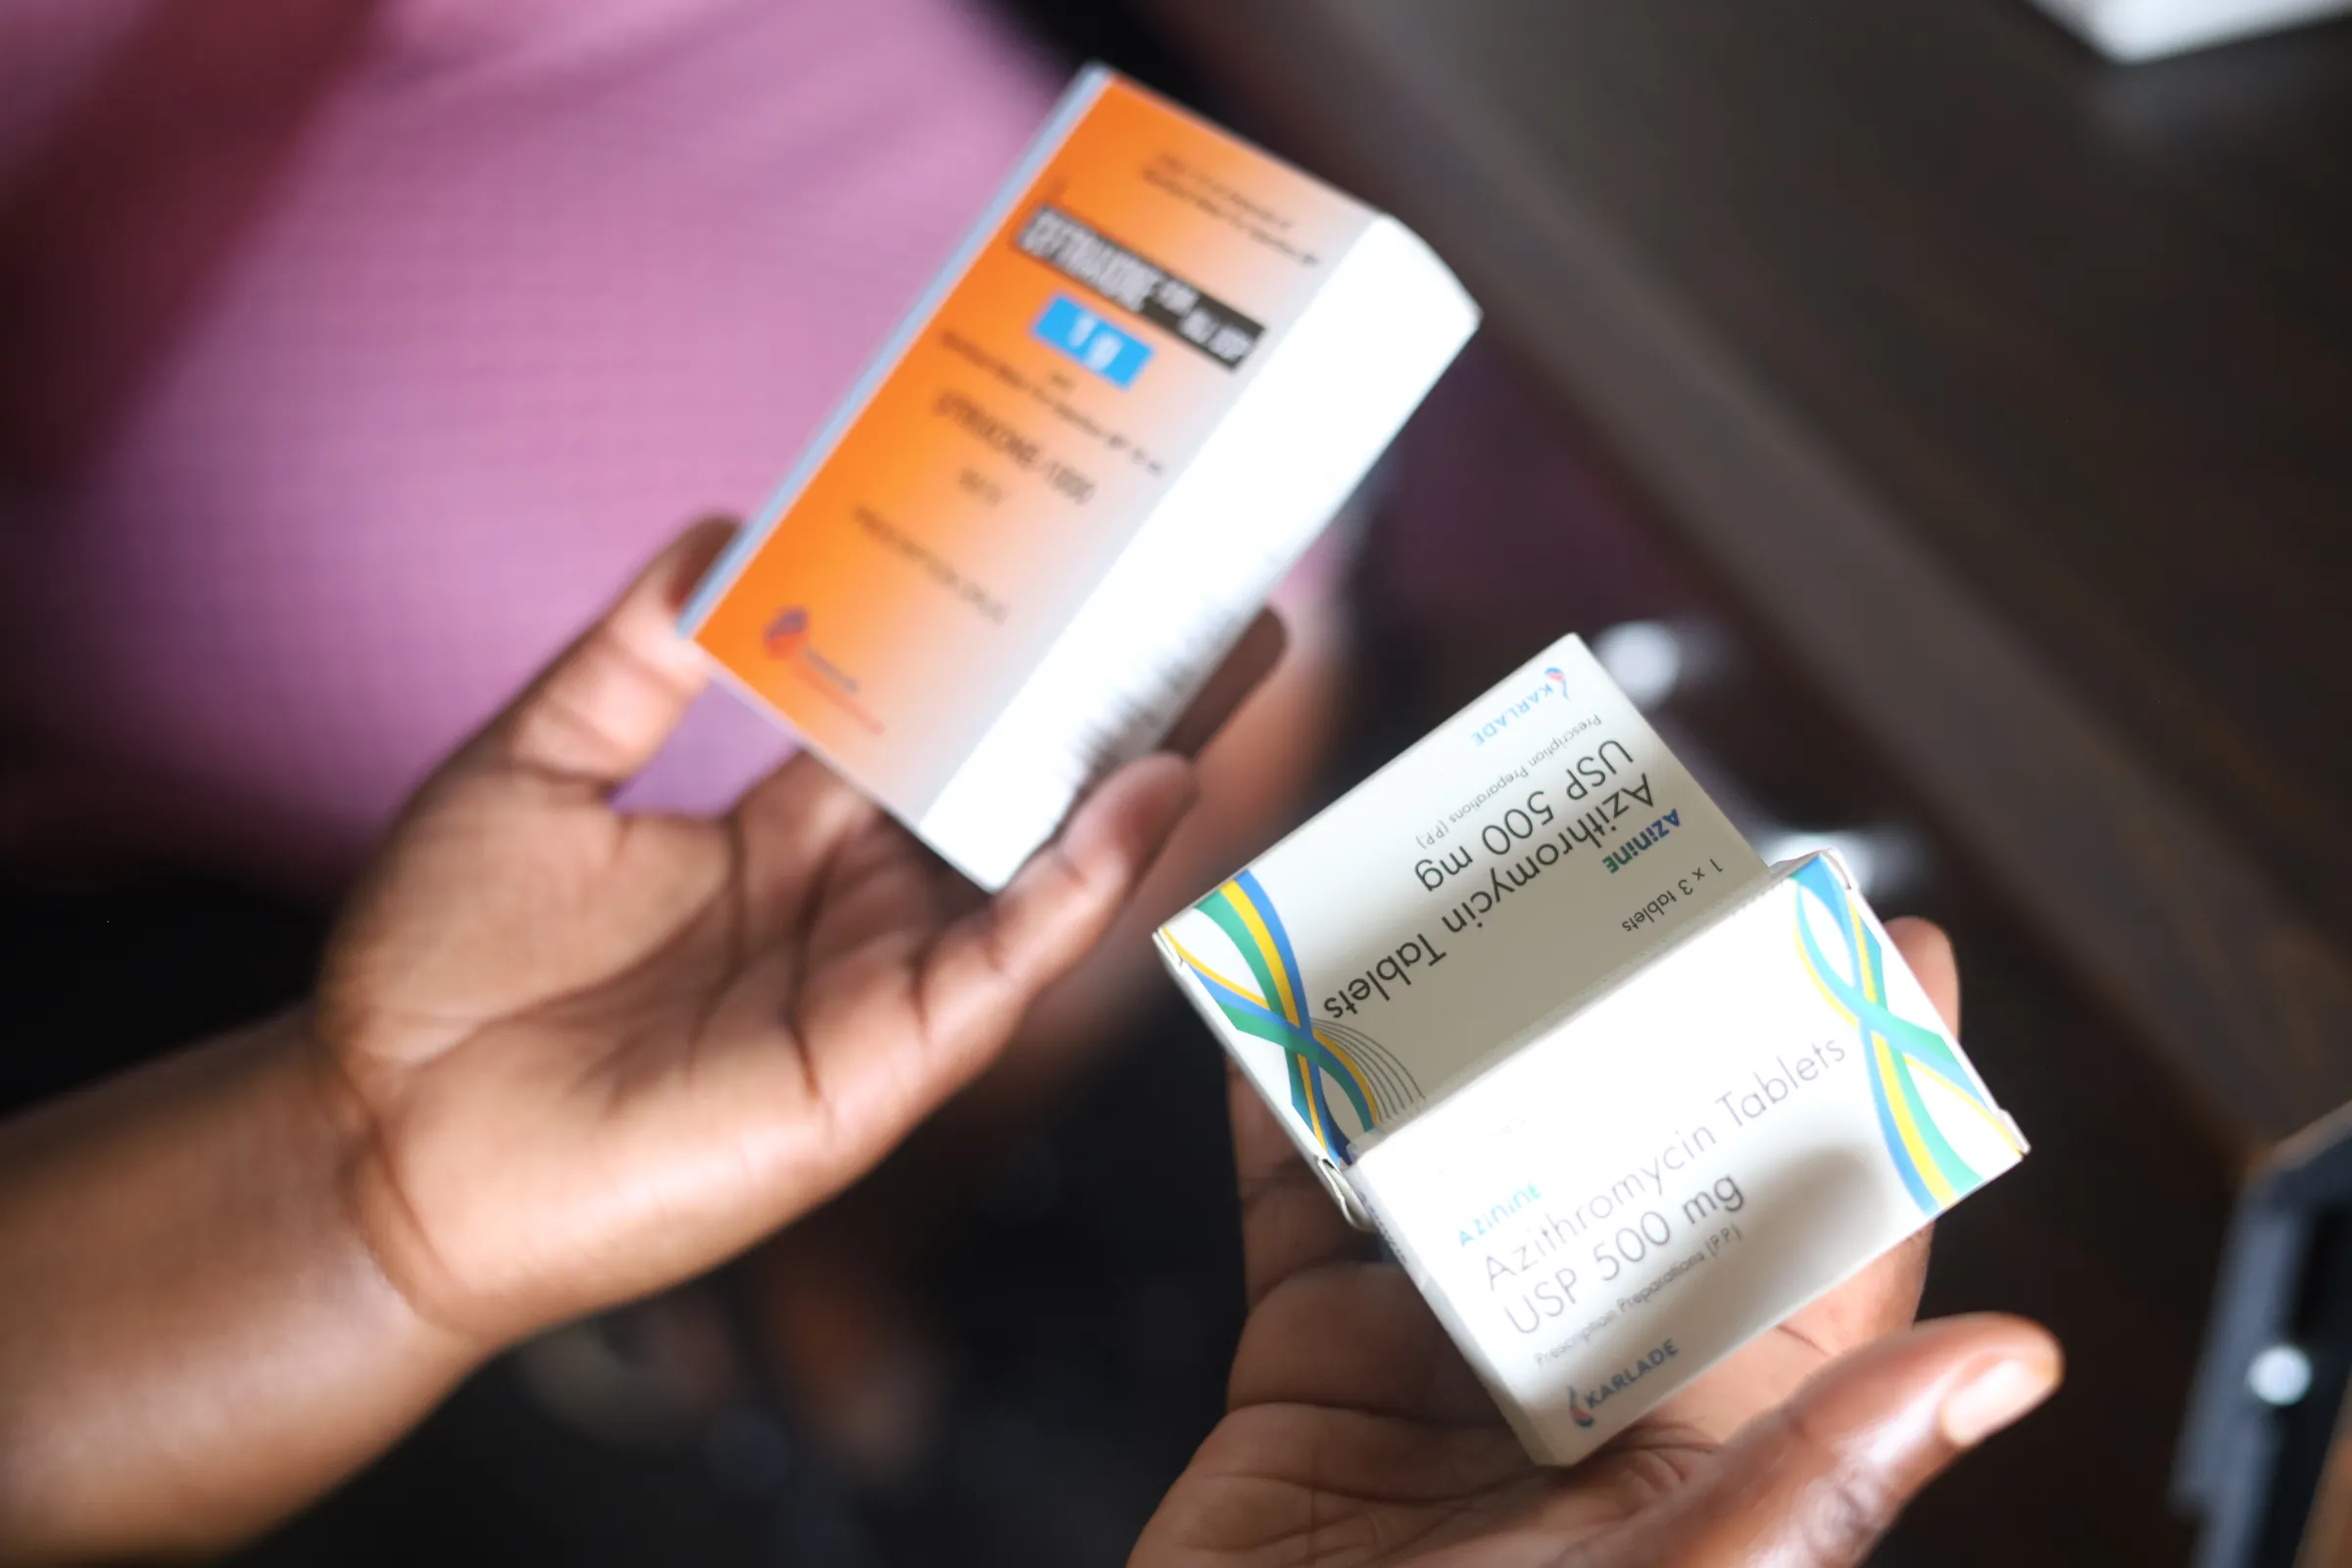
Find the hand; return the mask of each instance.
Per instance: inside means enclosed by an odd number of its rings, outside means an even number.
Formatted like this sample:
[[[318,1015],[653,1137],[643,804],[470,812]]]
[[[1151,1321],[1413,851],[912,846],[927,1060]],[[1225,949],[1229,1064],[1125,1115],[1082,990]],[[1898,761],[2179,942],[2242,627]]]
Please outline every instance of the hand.
[[[609,615],[423,786],[330,942],[316,1015],[354,1145],[353,1210],[383,1272],[425,1319],[486,1346],[664,1285],[717,1262],[818,1203],[857,1177],[1003,1047],[1028,1002],[1102,934],[1193,798],[1191,766],[1172,755],[1145,759],[1106,781],[1004,893],[989,903],[808,754],[789,761],[719,820],[617,814],[611,794],[653,756],[704,683],[700,657],[672,631],[677,606],[725,538],[708,527],[680,540]],[[1279,649],[1271,620],[1250,637],[1205,706],[1231,706]]]
[[[1928,1254],[1925,1233],[1706,1374],[1577,1467],[1550,1470],[1531,1463],[1400,1269],[1371,1261],[1251,1089],[1236,1075],[1231,1089],[1251,1310],[1233,1370],[1227,1414],[1160,1506],[1132,1560],[1149,1568],[1416,1563],[1450,1568],[1787,1565],[1855,1565],[1910,1497],[1959,1453],[2041,1402],[2061,1375],[2057,1345],[2036,1326],[2002,1317],[1955,1318],[1910,1330]],[[1888,930],[1945,1016],[1957,1023],[1957,978],[1948,944],[1933,925],[1897,920]]]

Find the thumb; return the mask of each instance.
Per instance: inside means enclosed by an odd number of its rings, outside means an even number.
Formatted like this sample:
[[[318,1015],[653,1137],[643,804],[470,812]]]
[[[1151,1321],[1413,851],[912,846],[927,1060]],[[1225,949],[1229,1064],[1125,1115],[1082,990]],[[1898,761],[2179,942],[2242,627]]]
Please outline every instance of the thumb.
[[[2015,1318],[1986,1315],[1939,1320],[1877,1343],[1829,1364],[1783,1405],[1748,1424],[1660,1520],[1660,1530],[1635,1557],[1695,1568],[1766,1563],[1793,1568],[1847,1568],[1860,1563],[1906,1504],[1957,1457],[2044,1401],[2063,1375],[2060,1348],[2046,1330]]]
[[[604,793],[615,789],[653,758],[708,680],[698,652],[676,631],[676,617],[687,596],[735,532],[726,519],[706,519],[682,533],[649,564],[617,601],[445,766],[444,773],[517,770],[584,784]]]

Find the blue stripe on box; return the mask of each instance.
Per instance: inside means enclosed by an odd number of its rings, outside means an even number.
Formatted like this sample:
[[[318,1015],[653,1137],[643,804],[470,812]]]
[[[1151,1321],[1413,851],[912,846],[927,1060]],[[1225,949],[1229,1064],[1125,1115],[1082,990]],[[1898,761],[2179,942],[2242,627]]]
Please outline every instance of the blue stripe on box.
[[[1153,353],[1149,346],[1067,296],[1055,296],[1034,326],[1035,335],[1122,388],[1129,386]]]

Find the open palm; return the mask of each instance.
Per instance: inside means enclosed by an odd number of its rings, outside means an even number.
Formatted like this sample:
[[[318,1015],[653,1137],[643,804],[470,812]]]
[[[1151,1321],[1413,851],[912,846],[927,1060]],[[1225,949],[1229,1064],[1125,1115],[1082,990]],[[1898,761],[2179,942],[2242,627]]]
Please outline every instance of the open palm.
[[[2034,1326],[2003,1318],[1956,1319],[1898,1335],[1914,1316],[1928,1252],[1925,1233],[1729,1359],[1573,1469],[1532,1464],[1400,1268],[1372,1259],[1253,1092],[1236,1075],[1231,1092],[1251,1309],[1233,1371],[1227,1414],[1163,1503],[1133,1558],[1140,1568],[1413,1564],[1482,1567],[1857,1563],[1905,1500],[1957,1453],[2046,1396],[2057,1375],[2056,1348]],[[1897,921],[1888,929],[1948,1019],[1956,1014],[1957,984],[1948,947],[1933,926]]]
[[[724,537],[703,529],[674,546],[615,610],[429,782],[409,808],[330,944],[317,1023],[363,1154],[351,1180],[364,1230],[389,1276],[429,1319],[491,1343],[672,1282],[737,1251],[849,1183],[995,1054],[1035,993],[1073,962],[1107,924],[1192,797],[1191,768],[1172,756],[1145,760],[1111,779],[1002,895],[988,902],[810,756],[790,760],[718,820],[616,813],[610,795],[654,754],[704,683],[699,657],[671,630],[677,604]]]

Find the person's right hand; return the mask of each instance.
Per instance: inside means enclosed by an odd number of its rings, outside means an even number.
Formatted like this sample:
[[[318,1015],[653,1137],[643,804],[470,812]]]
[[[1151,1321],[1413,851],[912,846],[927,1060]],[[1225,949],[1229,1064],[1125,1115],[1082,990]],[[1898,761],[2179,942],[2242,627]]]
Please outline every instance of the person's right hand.
[[[617,811],[612,791],[655,753],[705,681],[700,659],[673,630],[679,601],[725,539],[706,527],[667,551],[612,611],[425,783],[399,822],[327,947],[315,1005],[205,1045],[0,1125],[0,1561],[117,1560],[220,1549],[299,1506],[388,1446],[489,1354],[532,1331],[668,1284],[720,1261],[850,1183],[1004,1046],[1027,1003],[1106,928],[1193,797],[1192,767],[1175,754],[1147,758],[1107,779],[1001,895],[987,900],[810,756],[796,757],[714,820]],[[1183,725],[1197,738],[1273,662],[1282,631],[1263,617]]]
[[[1132,1557],[1135,1568],[1420,1565],[1424,1568],[1852,1568],[1912,1496],[1959,1454],[2041,1402],[2060,1380],[2060,1351],[2046,1331],[2010,1317],[1954,1318],[1910,1329],[1927,1259],[1925,1233],[1714,1368],[1576,1467],[1547,1469],[1531,1462],[1400,1268],[1371,1260],[1252,1089],[1236,1074],[1231,1091],[1251,1308],[1232,1373],[1228,1412],[1165,1499]],[[1942,933],[1920,921],[1893,921],[1888,931],[1947,1019],[1957,1020],[1957,975]]]
[[[706,680],[702,659],[673,629],[678,604],[725,537],[708,528],[674,546],[611,612],[425,784],[385,845],[330,944],[315,1020],[353,1141],[355,1214],[386,1276],[427,1320],[486,1346],[664,1285],[715,1263],[823,1200],[862,1172],[1003,1047],[1027,1004],[1104,931],[1193,798],[1192,768],[1176,755],[1147,758],[1108,779],[1001,895],[988,901],[810,754],[797,756],[718,819],[621,813],[611,795],[658,750]],[[1274,658],[1280,629],[1267,619],[1213,685],[1228,708]]]

